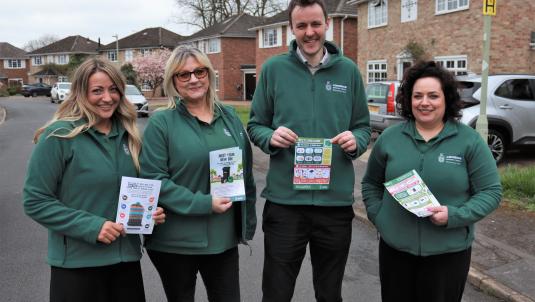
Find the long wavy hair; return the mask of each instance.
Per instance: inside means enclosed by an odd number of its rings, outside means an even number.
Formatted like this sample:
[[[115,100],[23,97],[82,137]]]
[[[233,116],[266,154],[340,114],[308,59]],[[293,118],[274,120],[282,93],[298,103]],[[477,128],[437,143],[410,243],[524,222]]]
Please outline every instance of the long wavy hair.
[[[165,93],[168,97],[168,103],[167,108],[172,109],[176,107],[175,100],[176,96],[180,99],[182,98],[179,93],[174,84],[174,74],[184,66],[188,58],[194,58],[199,64],[208,69],[209,84],[209,88],[206,101],[209,108],[213,113],[214,107],[219,100],[215,89],[216,85],[216,75],[213,67],[208,57],[198,49],[192,46],[182,45],[174,49],[170,57],[166,63],[164,74],[163,87]]]
[[[56,121],[81,121],[81,124],[76,127],[66,134],[61,134],[53,132],[49,135],[67,139],[73,138],[89,129],[99,122],[99,118],[96,113],[96,108],[90,104],[87,97],[89,90],[89,78],[94,74],[98,72],[102,72],[108,75],[120,93],[120,99],[119,104],[113,115],[123,126],[128,134],[128,147],[132,157],[135,167],[139,172],[139,155],[141,148],[141,140],[139,131],[136,125],[137,114],[134,108],[125,97],[125,79],[121,72],[113,65],[109,62],[105,60],[97,58],[89,58],[80,65],[74,73],[71,87],[71,91],[67,99],[61,103],[50,121],[36,131],[33,140],[35,144],[45,129]]]

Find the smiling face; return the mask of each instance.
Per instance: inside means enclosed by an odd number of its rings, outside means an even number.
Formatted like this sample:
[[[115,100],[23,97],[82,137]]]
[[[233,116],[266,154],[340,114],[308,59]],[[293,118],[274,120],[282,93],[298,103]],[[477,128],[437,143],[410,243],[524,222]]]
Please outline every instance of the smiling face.
[[[206,68],[206,67],[202,65],[193,57],[188,57],[184,65],[179,69],[175,71],[175,76],[173,77],[174,85],[177,91],[183,100],[187,102],[204,102],[207,100],[207,96],[209,88],[209,77],[206,73],[202,78],[198,78],[195,74],[199,74],[199,70]],[[190,73],[190,79],[186,81],[181,81],[177,75],[181,75],[187,72]]]
[[[98,71],[89,77],[88,82],[87,99],[93,110],[100,119],[100,123],[106,123],[110,122],[110,119],[117,108],[121,100],[121,96],[119,90],[115,84],[107,74],[101,71]]]
[[[441,82],[437,78],[431,77],[425,77],[417,80],[413,86],[412,97],[412,113],[415,119],[416,124],[422,127],[427,128],[441,127],[444,123],[445,107],[446,107],[445,98],[442,88]]]
[[[305,6],[296,6],[291,13],[291,28],[297,43],[305,58],[310,62],[319,63],[319,62],[323,56],[323,47],[327,30],[329,25],[325,18],[323,11],[320,5],[316,3],[316,4]]]

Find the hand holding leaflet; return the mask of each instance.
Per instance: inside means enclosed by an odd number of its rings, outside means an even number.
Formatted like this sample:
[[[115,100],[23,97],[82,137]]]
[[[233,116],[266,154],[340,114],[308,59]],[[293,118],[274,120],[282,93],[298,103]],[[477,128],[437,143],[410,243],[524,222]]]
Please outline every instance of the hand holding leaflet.
[[[412,170],[390,181],[384,183],[385,187],[394,198],[406,209],[419,217],[424,217],[431,216],[433,213],[427,210],[428,207],[433,207],[440,206],[440,204],[416,171]]]

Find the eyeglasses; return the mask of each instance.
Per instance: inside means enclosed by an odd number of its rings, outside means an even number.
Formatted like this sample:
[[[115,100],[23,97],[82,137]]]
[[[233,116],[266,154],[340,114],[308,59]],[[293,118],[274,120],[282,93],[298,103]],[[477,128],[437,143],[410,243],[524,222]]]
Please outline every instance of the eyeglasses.
[[[190,80],[191,79],[191,75],[194,74],[197,79],[201,79],[206,77],[208,74],[208,68],[204,67],[202,68],[198,68],[190,72],[189,71],[179,72],[175,73],[174,75],[178,80],[182,82],[186,82]]]

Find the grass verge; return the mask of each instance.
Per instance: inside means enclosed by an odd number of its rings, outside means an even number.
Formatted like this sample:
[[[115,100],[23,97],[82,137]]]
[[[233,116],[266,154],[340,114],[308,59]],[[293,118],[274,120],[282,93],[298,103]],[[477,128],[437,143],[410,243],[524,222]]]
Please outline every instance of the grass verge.
[[[509,165],[503,168],[500,168],[500,172],[504,198],[509,204],[517,208],[535,212],[535,166],[520,167],[520,166]]]
[[[235,109],[244,127],[246,127],[247,123],[249,120],[250,107],[248,106],[233,106]]]

